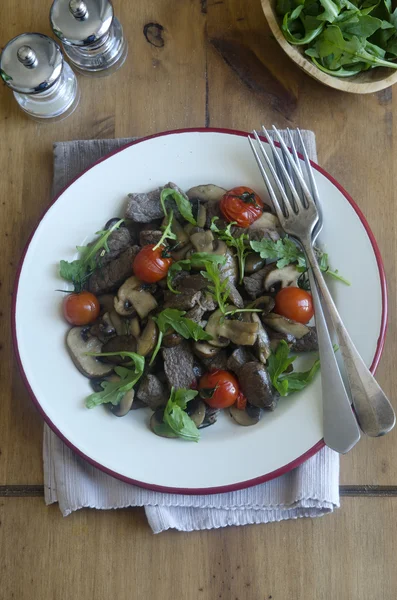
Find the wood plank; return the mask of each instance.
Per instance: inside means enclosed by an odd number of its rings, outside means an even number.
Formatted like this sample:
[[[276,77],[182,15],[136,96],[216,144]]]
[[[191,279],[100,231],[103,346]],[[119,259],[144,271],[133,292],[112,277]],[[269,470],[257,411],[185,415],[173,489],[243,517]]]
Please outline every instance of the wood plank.
[[[396,320],[392,318],[396,311],[396,196],[393,137],[396,133],[392,115],[393,105],[392,89],[375,94],[359,96],[340,92],[327,88],[301,72],[284,53],[272,35],[257,0],[230,0],[208,4],[207,11],[209,100],[208,105],[208,120],[211,126],[250,130],[262,124],[312,129],[316,132],[319,161],[351,194],[365,214],[379,244],[385,266],[389,289],[389,329],[384,353],[377,375],[379,382],[392,399],[397,385],[397,372],[394,366],[394,358],[397,352]],[[382,439],[363,439],[347,456],[342,458],[341,482],[345,484],[364,484],[386,485],[397,483],[397,429]],[[350,240],[345,240],[347,250]]]
[[[396,498],[372,499],[343,499],[341,510],[323,518],[189,533],[170,531],[154,536],[149,530],[143,511],[139,509],[104,512],[85,509],[63,520],[56,507],[46,508],[40,498],[30,499],[0,499],[0,566],[2,574],[1,598],[25,600],[38,597],[42,600],[84,598],[130,600],[152,598],[194,600],[224,599],[229,600],[328,600],[332,598],[349,598],[394,600],[397,581],[395,562],[397,547]]]
[[[18,109],[11,92],[3,85],[0,89],[0,163],[4,165],[2,178],[0,236],[4,240],[0,263],[0,328],[1,332],[0,361],[0,378],[2,383],[0,397],[0,483],[42,483],[42,461],[41,457],[42,421],[33,406],[24,387],[13,357],[9,316],[11,310],[12,288],[19,257],[32,229],[51,199],[52,165],[52,143],[60,140],[124,137],[146,135],[162,130],[203,124],[205,119],[205,75],[204,16],[199,2],[180,3],[177,10],[170,10],[169,3],[164,1],[146,0],[134,3],[133,9],[128,3],[115,2],[115,11],[123,25],[129,44],[129,55],[122,69],[110,77],[102,78],[78,77],[82,95],[79,107],[74,114],[62,122],[49,124],[38,124],[30,120]],[[0,40],[3,45],[14,36],[24,31],[40,31],[50,35],[48,20],[49,4],[34,0],[22,8],[9,0],[3,0],[0,24]],[[157,47],[148,42],[144,34],[144,27],[149,23],[157,23],[163,27],[164,47]]]

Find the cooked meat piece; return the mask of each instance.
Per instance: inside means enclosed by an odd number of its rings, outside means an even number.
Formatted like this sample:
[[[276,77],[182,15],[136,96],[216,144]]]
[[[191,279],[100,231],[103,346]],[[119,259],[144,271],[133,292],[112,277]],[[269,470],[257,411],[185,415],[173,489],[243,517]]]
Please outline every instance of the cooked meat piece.
[[[152,244],[155,245],[159,242],[162,236],[162,232],[157,230],[144,230],[140,232],[139,237],[139,242],[141,246]]]
[[[318,345],[317,332],[315,327],[309,327],[310,331],[300,339],[295,340],[291,347],[291,352],[295,352],[298,353],[303,352],[318,351]]]
[[[243,346],[239,346],[236,350],[235,349],[228,359],[227,364],[227,369],[233,371],[237,376],[240,369],[243,365],[249,362],[255,361],[255,358],[251,352],[247,348]]]
[[[214,370],[228,370],[228,359],[227,354],[225,350],[222,350],[214,356],[210,358],[205,358],[203,357],[199,359],[205,367],[207,371]]]
[[[181,291],[188,289],[199,291],[205,289],[208,285],[208,280],[206,279],[199,273],[192,275],[188,274],[186,271],[182,271],[181,274],[183,273],[186,275],[179,280],[181,281],[177,281],[177,289]],[[178,272],[174,279],[174,286],[176,286],[176,278],[179,274]]]
[[[164,362],[164,370],[170,389],[173,385],[176,389],[183,388],[189,389],[190,387],[196,380],[195,374],[193,369],[194,361],[194,356],[187,340],[183,340],[179,345],[169,348],[163,348],[162,351]]]
[[[137,398],[142,401],[154,411],[158,409],[161,406],[165,406],[168,399],[168,391],[160,380],[154,375],[148,373],[141,381],[137,394]]]
[[[206,309],[204,309],[201,305],[197,305],[187,311],[185,317],[199,324],[201,323],[201,321]]]
[[[264,280],[267,274],[274,268],[273,265],[268,265],[263,268],[249,276],[248,277],[244,277],[243,282],[245,288],[249,296],[254,299],[264,294]]]
[[[201,291],[190,290],[188,289],[179,294],[174,294],[173,292],[166,290],[164,293],[164,308],[172,308],[180,310],[188,310],[200,303],[201,295]]]
[[[264,365],[256,361],[252,361],[247,363],[240,368],[238,372],[238,378],[242,392],[245,396],[250,404],[259,408],[264,408],[268,410],[275,410],[279,395],[272,387],[268,373]]]
[[[162,218],[164,215],[160,200],[160,195],[162,188],[158,188],[148,193],[132,193],[128,194],[128,200],[125,217],[135,222],[148,223],[156,219]]]
[[[215,202],[208,202],[206,205],[207,213],[205,226],[208,230],[210,228],[213,217],[218,217],[216,224],[219,229],[226,229],[227,223],[224,218],[223,214],[221,213],[219,200]]]
[[[131,237],[129,230],[125,227],[121,227],[111,233],[108,239],[108,244],[109,252],[105,253],[101,259],[101,264],[103,265],[107,264],[111,261],[116,258],[130,246],[132,242]]]
[[[133,259],[140,250],[139,246],[133,246],[125,250],[121,255],[93,273],[89,279],[87,287],[89,291],[96,295],[104,294],[112,291],[118,289],[131,274],[131,270]]]

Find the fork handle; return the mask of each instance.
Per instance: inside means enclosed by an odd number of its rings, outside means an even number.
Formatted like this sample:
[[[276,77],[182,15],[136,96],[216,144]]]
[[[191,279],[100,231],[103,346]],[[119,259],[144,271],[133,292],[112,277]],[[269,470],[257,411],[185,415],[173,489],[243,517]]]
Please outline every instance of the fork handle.
[[[355,415],[352,409],[349,397],[342,379],[332,342],[328,329],[316,282],[310,268],[309,277],[315,312],[315,318],[318,337],[321,371],[324,443],[330,448],[342,454],[347,452],[360,440],[360,432]]]
[[[376,437],[384,435],[394,427],[395,421],[395,413],[388,399],[363,361],[348,333],[338,312],[320,269],[311,242],[302,240],[302,244],[327,310],[333,322],[344,362],[352,396],[352,400],[358,421],[363,432],[369,436]]]

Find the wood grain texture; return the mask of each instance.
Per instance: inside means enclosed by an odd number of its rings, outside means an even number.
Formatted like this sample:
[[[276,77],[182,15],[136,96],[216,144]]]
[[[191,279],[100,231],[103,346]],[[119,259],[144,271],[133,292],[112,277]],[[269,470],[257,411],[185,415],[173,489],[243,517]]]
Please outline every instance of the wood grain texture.
[[[17,263],[23,247],[34,225],[51,198],[52,162],[52,143],[58,140],[144,135],[167,129],[207,125],[251,129],[261,123],[310,128],[316,131],[320,163],[344,185],[364,211],[379,243],[384,259],[389,285],[390,314],[396,314],[396,242],[394,145],[393,89],[370,95],[352,96],[327,88],[306,76],[281,50],[271,34],[258,0],[232,0],[210,3],[190,0],[179,4],[176,11],[171,0],[137,0],[132,11],[129,3],[116,2],[115,6],[129,42],[129,55],[123,68],[111,77],[102,79],[79,77],[82,94],[81,103],[74,115],[57,124],[40,125],[24,117],[6,87],[0,88],[0,159],[3,171],[0,199],[0,232],[4,242],[0,259],[0,376],[1,380],[0,425],[0,484],[42,484],[41,448],[42,422],[28,398],[12,354],[9,317],[13,282]],[[343,484],[397,485],[397,433],[393,432],[383,439],[362,441],[342,462],[341,478]],[[23,31],[36,30],[48,33],[48,6],[40,0],[34,0],[21,10],[10,0],[3,0],[0,24],[0,44],[4,45],[11,37]],[[391,317],[385,353],[378,373],[379,381],[392,398],[397,385],[397,373],[393,362],[397,348],[396,321]]]
[[[396,408],[397,373],[394,365],[397,348],[396,313],[396,195],[394,137],[396,130],[393,118],[393,107],[396,101],[392,89],[370,95],[351,95],[328,88],[301,72],[280,49],[265,20],[259,1],[230,0],[226,2],[208,5],[207,16],[207,28],[210,45],[208,56],[209,95],[208,110],[210,126],[250,130],[262,124],[305,128],[314,130],[316,134],[319,163],[335,177],[350,193],[364,213],[378,242],[384,261],[389,290],[389,326],[385,349],[377,374],[378,379]],[[341,462],[341,484],[357,484],[392,485],[397,483],[397,429],[381,439],[364,438]],[[214,39],[223,41],[223,47],[236,48],[243,44],[255,56],[254,67],[247,51],[239,57],[239,69],[233,68],[234,53],[230,52],[228,60],[210,43]],[[267,96],[259,87],[252,86],[245,74],[260,68],[260,62],[273,79],[269,79]],[[297,98],[296,109],[291,112],[290,105],[278,91],[280,85]],[[269,98],[269,94],[280,94],[277,111]],[[348,239],[340,241],[346,245],[346,251],[355,251]],[[247,65],[240,64],[242,55],[248,61]]]
[[[149,530],[143,511],[138,509],[102,512],[85,509],[63,520],[56,507],[46,508],[40,498],[32,499],[0,499],[0,568],[2,575],[0,600],[29,600],[33,598],[67,600],[78,598],[101,600],[116,598],[120,600],[172,599],[191,600],[327,600],[335,599],[394,600],[397,581],[395,562],[397,547],[396,498],[372,499],[342,499],[342,508],[333,515],[319,519],[302,519],[287,522],[190,533],[165,532],[156,536]]]
[[[276,5],[276,0],[261,0],[262,7],[270,28],[275,38],[288,57],[306,73],[311,77],[329,87],[345,92],[357,94],[368,94],[384,90],[397,82],[397,71],[391,68],[378,68],[363,72],[354,77],[342,78],[335,77],[324,72],[319,69],[305,56],[303,47],[289,44],[280,28],[280,18],[277,14],[275,9]]]

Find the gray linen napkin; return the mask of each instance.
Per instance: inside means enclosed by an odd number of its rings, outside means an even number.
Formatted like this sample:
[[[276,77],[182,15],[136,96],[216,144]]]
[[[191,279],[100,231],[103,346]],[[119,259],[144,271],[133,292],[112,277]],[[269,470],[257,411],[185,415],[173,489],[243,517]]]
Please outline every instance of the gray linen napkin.
[[[43,450],[45,490],[45,500],[48,505],[57,501],[64,517],[83,507],[102,509],[123,508],[133,506],[144,506],[150,526],[155,533],[172,528],[182,531],[188,531],[223,527],[229,525],[241,525],[272,522],[301,517],[321,516],[333,511],[339,504],[339,456],[326,447],[296,469],[272,481],[240,491],[202,496],[194,496],[153,492],[117,480],[90,465],[71,450],[45,424]],[[107,153],[122,146],[132,140],[120,139],[63,142],[54,144],[54,180],[53,193],[56,194],[78,174]],[[303,131],[304,140],[311,158],[316,161],[315,135],[309,131]]]

